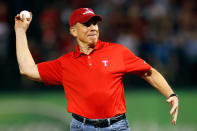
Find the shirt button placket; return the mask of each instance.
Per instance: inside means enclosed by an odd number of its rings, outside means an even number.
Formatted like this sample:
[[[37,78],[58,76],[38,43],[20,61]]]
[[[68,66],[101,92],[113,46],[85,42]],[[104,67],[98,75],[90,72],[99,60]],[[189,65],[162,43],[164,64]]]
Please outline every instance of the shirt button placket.
[[[91,56],[88,55],[88,65],[91,66],[92,66]]]

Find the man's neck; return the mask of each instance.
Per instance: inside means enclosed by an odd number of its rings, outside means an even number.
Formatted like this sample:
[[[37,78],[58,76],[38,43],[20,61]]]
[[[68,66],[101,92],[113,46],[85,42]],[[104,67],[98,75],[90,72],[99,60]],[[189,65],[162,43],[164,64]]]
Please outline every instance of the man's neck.
[[[94,48],[96,44],[96,43],[89,44],[81,42],[82,41],[78,41],[78,44],[80,52],[85,53],[83,54],[89,55]]]

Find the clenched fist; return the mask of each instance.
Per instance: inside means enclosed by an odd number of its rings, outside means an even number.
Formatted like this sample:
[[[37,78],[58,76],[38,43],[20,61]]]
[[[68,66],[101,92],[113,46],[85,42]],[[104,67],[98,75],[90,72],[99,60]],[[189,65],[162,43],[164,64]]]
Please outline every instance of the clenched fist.
[[[19,14],[18,13],[15,17],[15,32],[19,31],[23,31],[26,32],[31,22],[32,18],[32,14],[30,11],[30,18],[28,19],[26,19],[24,15],[22,15],[22,19],[21,19]]]

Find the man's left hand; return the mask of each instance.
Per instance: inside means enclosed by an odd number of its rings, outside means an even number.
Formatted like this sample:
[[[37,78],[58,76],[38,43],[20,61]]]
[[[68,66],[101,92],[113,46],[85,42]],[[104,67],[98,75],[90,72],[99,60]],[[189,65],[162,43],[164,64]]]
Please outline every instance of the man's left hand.
[[[179,101],[177,96],[173,96],[173,97],[168,98],[166,101],[171,104],[171,109],[170,114],[174,115],[173,116],[172,123],[174,126],[176,123],[177,118],[178,114],[178,105]]]

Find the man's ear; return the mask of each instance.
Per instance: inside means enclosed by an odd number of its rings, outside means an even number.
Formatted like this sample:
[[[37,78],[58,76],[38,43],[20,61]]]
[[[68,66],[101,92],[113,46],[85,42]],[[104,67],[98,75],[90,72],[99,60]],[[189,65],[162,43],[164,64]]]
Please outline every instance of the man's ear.
[[[77,31],[75,25],[70,28],[70,33],[73,37],[77,37]]]

